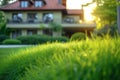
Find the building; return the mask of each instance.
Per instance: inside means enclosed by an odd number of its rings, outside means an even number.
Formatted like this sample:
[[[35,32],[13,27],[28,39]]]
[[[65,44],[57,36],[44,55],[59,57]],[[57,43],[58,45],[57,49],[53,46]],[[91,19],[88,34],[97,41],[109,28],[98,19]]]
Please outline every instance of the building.
[[[84,19],[83,14],[84,16],[84,12],[83,9],[79,10],[71,10],[66,8],[66,0],[18,0],[10,4],[4,6],[0,8],[0,10],[4,11],[6,15],[7,19],[7,26],[5,27],[12,29],[11,34],[10,33],[11,38],[15,38],[19,36],[31,35],[38,34],[45,34],[53,36],[61,36],[61,35],[70,37],[73,33],[80,32],[85,32],[87,31],[88,33],[94,29],[95,28],[95,24],[90,24],[82,23],[82,22]],[[61,24],[63,28],[63,31],[61,32],[56,32],[58,33],[52,32],[50,31],[49,24],[51,22],[53,22]],[[44,25],[45,27],[44,29],[40,27],[40,25]]]

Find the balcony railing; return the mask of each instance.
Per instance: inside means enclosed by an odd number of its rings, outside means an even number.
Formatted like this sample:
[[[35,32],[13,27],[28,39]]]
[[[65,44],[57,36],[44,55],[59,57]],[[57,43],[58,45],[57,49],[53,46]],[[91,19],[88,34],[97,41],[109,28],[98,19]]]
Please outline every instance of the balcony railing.
[[[33,24],[44,23],[42,21],[38,21],[32,20],[24,21],[14,20],[10,20],[9,19],[8,24]]]
[[[49,24],[47,21],[47,23],[43,21],[37,21],[39,20],[35,21],[36,20],[28,21],[29,20],[25,21],[19,21],[15,20],[17,21],[10,20],[12,21],[8,21],[7,27],[10,28],[39,28],[41,23],[42,25],[43,23],[46,27],[50,27],[47,25]],[[60,21],[59,25],[60,23],[63,27],[68,28],[73,27],[71,28],[76,27],[94,27],[97,25],[94,23],[88,23],[75,21],[69,22],[70,21],[67,22],[63,20],[62,21],[58,20]]]
[[[48,24],[49,22],[42,21],[34,20],[29,20],[25,21],[21,20],[23,21],[17,20],[10,20],[9,19],[8,24],[40,24],[38,23]],[[77,21],[69,21],[61,20],[63,21],[59,20],[61,22],[59,23],[66,24],[81,24]],[[53,20],[53,22],[54,22],[54,21]]]

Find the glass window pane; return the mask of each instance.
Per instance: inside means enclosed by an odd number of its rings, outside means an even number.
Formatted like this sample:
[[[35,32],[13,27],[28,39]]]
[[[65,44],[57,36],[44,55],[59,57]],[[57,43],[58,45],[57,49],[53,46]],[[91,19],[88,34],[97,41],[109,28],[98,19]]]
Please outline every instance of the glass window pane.
[[[44,14],[43,15],[43,22],[46,23],[53,22],[53,14],[51,13],[46,13]]]
[[[26,1],[21,1],[21,7],[25,8],[28,7],[28,2]]]
[[[42,7],[42,1],[35,1],[35,7]]]
[[[27,30],[27,35],[33,35],[37,34],[37,30]]]
[[[22,15],[23,17],[22,13],[14,13],[13,12],[12,17],[13,22],[18,22],[18,23],[22,22]]]
[[[38,17],[36,13],[28,13],[28,21],[29,23],[38,22]]]

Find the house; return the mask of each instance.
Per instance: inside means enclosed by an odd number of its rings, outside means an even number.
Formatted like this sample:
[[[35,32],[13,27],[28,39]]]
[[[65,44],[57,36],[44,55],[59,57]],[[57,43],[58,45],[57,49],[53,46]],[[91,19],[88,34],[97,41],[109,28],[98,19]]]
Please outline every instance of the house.
[[[67,9],[66,6],[66,0],[18,0],[14,2],[7,5],[1,7],[0,10],[4,11],[5,15],[6,13],[7,21],[7,28],[12,29],[11,34],[10,33],[11,38],[15,38],[19,36],[31,35],[38,34],[45,34],[53,36],[61,36],[61,35],[70,37],[73,33],[80,32],[85,32],[87,31],[88,33],[92,31],[95,27],[95,24],[88,24],[80,22],[84,20],[83,14],[84,16],[84,12],[83,9],[79,10]],[[61,24],[63,28],[63,31],[61,32],[55,33],[50,31],[49,24],[51,22],[53,22]],[[40,27],[40,25],[44,25],[45,27],[44,29]]]

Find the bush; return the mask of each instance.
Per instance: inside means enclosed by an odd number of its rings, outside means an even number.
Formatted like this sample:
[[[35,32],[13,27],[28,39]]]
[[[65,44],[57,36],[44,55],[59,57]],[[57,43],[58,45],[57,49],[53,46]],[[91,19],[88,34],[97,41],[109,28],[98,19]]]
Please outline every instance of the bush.
[[[112,24],[114,25],[106,25],[100,29],[94,31],[94,34],[97,34],[99,36],[104,37],[104,35],[108,35],[112,37],[116,36],[118,32],[118,29],[117,24]]]
[[[16,39],[7,39],[2,42],[4,44],[21,44],[21,41]]]
[[[0,34],[0,42],[1,44],[4,40],[9,38],[9,37],[3,34]]]
[[[10,56],[9,56],[1,63],[0,68],[0,80],[120,80],[120,48],[119,50],[120,42],[120,38],[116,39],[105,39],[99,40],[99,39],[92,41],[94,40],[83,41],[77,42],[79,41],[62,44],[58,43],[36,46],[31,47],[33,48],[28,48],[26,49],[15,53]]]
[[[68,42],[69,40],[69,38],[65,37],[52,37],[51,40],[51,42],[56,42],[54,41],[61,42]]]
[[[54,41],[63,42],[67,42],[68,40],[68,38],[64,37],[53,37],[45,35],[34,35],[30,36],[23,36],[16,38],[22,42],[22,44],[41,44],[49,42],[56,42]]]
[[[73,34],[70,39],[71,41],[78,40],[84,40],[86,37],[84,33],[82,33],[78,32],[78,33]]]
[[[38,39],[37,36],[21,36],[16,39],[20,40],[22,43],[23,44],[37,44],[38,43]]]

